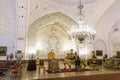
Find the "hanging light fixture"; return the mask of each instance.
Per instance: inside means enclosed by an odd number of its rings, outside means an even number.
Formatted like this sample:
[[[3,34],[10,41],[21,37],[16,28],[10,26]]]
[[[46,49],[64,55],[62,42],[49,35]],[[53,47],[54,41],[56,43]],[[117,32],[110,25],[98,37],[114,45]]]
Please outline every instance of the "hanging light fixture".
[[[72,25],[72,29],[71,27],[70,31],[68,31],[69,37],[70,39],[74,38],[80,41],[81,44],[86,38],[88,38],[92,40],[95,38],[96,32],[92,27],[84,22],[85,18],[85,14],[83,14],[82,10],[83,12],[83,8],[84,6],[82,4],[81,0],[79,0],[79,4],[80,3],[78,7],[78,8],[80,11],[80,20],[79,20],[77,25]]]

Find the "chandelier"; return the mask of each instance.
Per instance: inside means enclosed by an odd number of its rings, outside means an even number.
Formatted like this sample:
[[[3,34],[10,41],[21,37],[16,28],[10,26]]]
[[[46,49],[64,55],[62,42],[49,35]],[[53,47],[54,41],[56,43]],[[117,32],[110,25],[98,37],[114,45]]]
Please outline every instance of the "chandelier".
[[[71,29],[70,30],[69,32],[68,30],[69,37],[70,39],[74,38],[79,40],[81,44],[86,38],[88,38],[92,40],[95,38],[96,32],[91,26],[86,23],[85,22],[84,20],[85,16],[82,12],[83,8],[83,6],[81,2],[81,0],[79,1],[80,3],[78,7],[78,8],[80,11],[80,22],[79,20],[77,25],[72,25]]]

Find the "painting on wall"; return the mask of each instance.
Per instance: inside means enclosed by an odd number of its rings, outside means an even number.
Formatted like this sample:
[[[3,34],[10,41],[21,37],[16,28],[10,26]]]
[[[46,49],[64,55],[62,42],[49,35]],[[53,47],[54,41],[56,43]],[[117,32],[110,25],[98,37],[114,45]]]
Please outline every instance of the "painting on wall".
[[[103,56],[103,51],[101,50],[96,50],[96,56]]]
[[[42,66],[44,66],[44,60],[42,59],[39,60],[39,65]]]
[[[115,57],[120,58],[120,51],[116,51],[117,55],[117,56]]]
[[[0,46],[0,56],[6,56],[7,51],[7,47],[5,46]]]

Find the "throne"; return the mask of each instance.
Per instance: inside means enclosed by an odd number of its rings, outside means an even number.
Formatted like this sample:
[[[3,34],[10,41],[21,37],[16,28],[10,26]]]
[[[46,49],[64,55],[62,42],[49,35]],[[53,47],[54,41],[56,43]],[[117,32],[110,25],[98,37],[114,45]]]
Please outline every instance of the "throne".
[[[75,62],[75,61],[76,60],[72,59],[65,58],[65,63],[72,64],[76,63]]]
[[[65,68],[64,66],[65,69],[67,64],[69,67],[70,68],[71,68],[71,64],[75,64],[74,54],[72,53],[68,53],[66,57],[64,59],[64,64]]]

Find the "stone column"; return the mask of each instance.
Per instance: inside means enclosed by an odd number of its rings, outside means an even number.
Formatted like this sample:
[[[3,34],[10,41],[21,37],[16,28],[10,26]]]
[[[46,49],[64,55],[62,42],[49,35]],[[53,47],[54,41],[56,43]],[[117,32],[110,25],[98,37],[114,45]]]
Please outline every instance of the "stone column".
[[[16,50],[21,50],[24,54],[22,55],[25,55],[26,47],[26,40],[27,28],[28,14],[28,0],[16,0]]]

